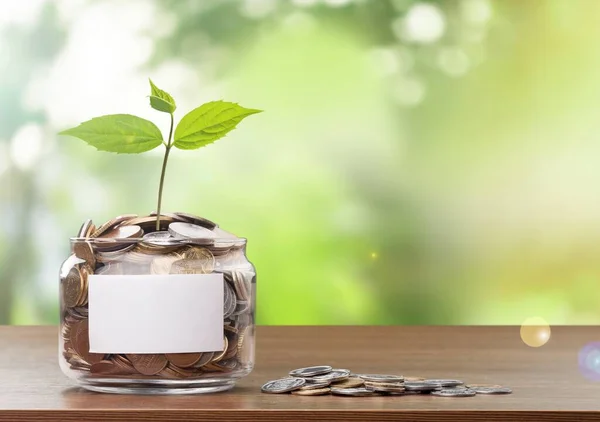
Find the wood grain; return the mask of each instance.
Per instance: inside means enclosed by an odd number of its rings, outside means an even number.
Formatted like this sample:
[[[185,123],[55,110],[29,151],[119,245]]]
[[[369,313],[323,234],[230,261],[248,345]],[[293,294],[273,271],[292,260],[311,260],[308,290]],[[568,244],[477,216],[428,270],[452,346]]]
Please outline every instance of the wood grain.
[[[57,361],[58,332],[56,327],[0,327],[0,421],[157,421],[288,421],[292,420],[315,421],[390,421],[394,420],[413,421],[492,421],[600,421],[600,383],[589,382],[579,373],[577,358],[579,349],[589,342],[600,340],[600,329],[596,327],[553,327],[550,341],[545,346],[535,349],[526,346],[520,341],[519,327],[257,327],[257,360],[255,370],[231,392],[193,396],[120,396],[87,392],[77,387],[60,372]],[[424,396],[351,398],[331,396],[310,397],[260,394],[260,386],[266,381],[286,374],[290,369],[315,364],[328,364],[356,372],[395,373],[414,376],[456,378],[475,383],[497,383],[512,387],[515,393],[505,396],[479,396],[472,398],[445,398]]]

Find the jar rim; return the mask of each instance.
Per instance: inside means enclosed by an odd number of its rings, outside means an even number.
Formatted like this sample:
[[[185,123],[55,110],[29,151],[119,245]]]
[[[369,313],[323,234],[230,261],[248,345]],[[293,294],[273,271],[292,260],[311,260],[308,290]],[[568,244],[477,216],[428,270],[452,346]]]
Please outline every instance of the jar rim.
[[[247,243],[247,239],[242,237],[233,238],[223,237],[217,238],[175,238],[168,241],[167,245],[179,245],[184,246],[188,245],[209,246],[216,244],[232,244],[232,246],[242,246]],[[157,244],[142,238],[106,238],[74,237],[70,237],[70,244],[87,243],[92,245],[125,244],[137,244],[142,243]]]

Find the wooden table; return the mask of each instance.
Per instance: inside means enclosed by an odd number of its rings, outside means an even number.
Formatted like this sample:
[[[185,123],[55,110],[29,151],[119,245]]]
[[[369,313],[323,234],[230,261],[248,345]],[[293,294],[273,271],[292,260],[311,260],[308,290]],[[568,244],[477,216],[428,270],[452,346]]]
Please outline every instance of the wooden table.
[[[546,421],[569,421],[600,420],[600,382],[587,381],[578,370],[578,350],[588,342],[600,340],[600,327],[554,327],[550,341],[545,346],[536,349],[528,347],[520,340],[519,327],[257,327],[257,360],[255,370],[232,391],[209,395],[185,396],[125,396],[91,393],[78,388],[60,372],[57,362],[57,327],[0,327],[0,421],[49,420],[74,421],[207,421],[224,420],[251,421],[328,420],[347,421],[388,420],[483,421],[493,420]],[[457,378],[470,382],[502,384],[513,388],[514,394],[503,396],[478,396],[470,398],[446,398],[426,396],[382,397],[365,397],[357,398],[332,396],[312,397],[261,394],[260,387],[264,382],[285,375],[291,369],[314,364],[326,364],[360,373],[397,373],[415,376]]]

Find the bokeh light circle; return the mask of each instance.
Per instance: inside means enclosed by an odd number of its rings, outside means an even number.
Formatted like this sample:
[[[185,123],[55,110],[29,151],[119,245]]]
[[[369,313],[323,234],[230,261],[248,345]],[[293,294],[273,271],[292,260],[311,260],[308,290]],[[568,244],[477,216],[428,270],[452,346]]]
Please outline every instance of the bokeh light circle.
[[[591,342],[584,346],[580,351],[578,357],[578,361],[579,369],[583,376],[593,381],[600,381],[600,342]]]
[[[527,319],[521,324],[520,334],[522,341],[527,345],[531,347],[540,347],[544,345],[549,341],[551,334],[551,330],[549,325],[542,317],[532,317]]]

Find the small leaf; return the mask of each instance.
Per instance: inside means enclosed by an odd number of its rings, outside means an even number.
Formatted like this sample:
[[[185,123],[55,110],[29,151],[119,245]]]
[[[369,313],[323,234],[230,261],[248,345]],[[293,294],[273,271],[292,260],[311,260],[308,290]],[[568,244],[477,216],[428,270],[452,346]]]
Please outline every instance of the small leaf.
[[[262,112],[262,110],[250,109],[245,108],[235,103],[220,101],[215,101],[204,104],[193,110],[183,117],[175,129],[174,144],[178,149],[196,149],[209,144],[221,138],[236,127],[241,120],[250,115]]]
[[[173,114],[172,113],[175,111],[176,107],[175,101],[171,95],[164,91],[160,89],[149,79],[149,81],[151,88],[150,103],[151,107],[159,111]]]
[[[162,134],[159,129],[154,123],[139,117],[127,114],[117,114],[97,117],[82,123],[78,126],[61,132],[58,134],[74,136],[97,148],[98,150],[119,153],[142,153],[153,149],[163,143]]]

